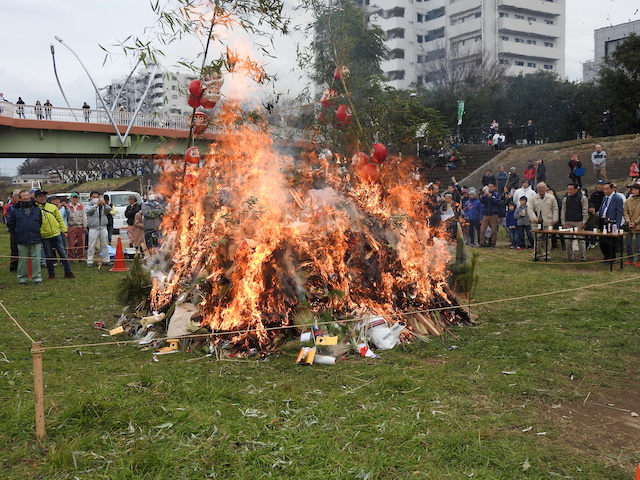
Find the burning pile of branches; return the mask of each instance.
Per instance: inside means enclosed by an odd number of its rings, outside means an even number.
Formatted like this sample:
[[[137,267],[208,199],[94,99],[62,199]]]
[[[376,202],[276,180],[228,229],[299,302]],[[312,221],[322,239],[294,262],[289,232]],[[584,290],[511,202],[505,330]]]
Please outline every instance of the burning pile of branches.
[[[161,250],[152,261],[153,285],[150,301],[152,310],[167,311],[176,303],[191,299],[198,305],[203,324],[213,332],[233,332],[216,338],[229,340],[238,351],[254,348],[264,351],[273,348],[275,339],[283,337],[299,311],[309,310],[319,315],[329,312],[335,321],[369,313],[394,321],[404,321],[418,334],[435,333],[448,324],[468,321],[447,283],[446,265],[451,256],[444,231],[427,226],[429,213],[423,203],[423,186],[411,159],[390,157],[380,168],[379,181],[361,180],[350,163],[328,152],[302,154],[298,159],[277,153],[268,135],[255,125],[234,126],[197,164],[175,163],[166,167],[159,188],[170,202],[162,224],[165,240]],[[427,309],[452,306],[433,315]]]

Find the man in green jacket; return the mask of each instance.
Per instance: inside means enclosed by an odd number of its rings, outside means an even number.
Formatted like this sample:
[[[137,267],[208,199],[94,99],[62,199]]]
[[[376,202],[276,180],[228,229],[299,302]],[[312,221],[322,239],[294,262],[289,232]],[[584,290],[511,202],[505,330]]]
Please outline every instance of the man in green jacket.
[[[64,239],[67,234],[67,228],[57,207],[47,201],[48,192],[40,189],[34,192],[34,199],[42,211],[41,237],[46,259],[46,264],[50,280],[55,278],[54,262],[55,258],[54,249],[60,259],[65,272],[65,278],[76,278],[71,269],[67,256]]]

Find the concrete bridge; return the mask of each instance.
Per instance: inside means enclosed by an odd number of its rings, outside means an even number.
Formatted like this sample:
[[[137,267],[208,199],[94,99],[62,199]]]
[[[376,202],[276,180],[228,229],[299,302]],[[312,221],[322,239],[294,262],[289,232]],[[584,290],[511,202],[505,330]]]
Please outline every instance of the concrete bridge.
[[[115,128],[104,110],[92,109],[52,107],[48,110],[44,106],[40,109],[33,105],[18,105],[7,102],[0,102],[0,158],[29,157],[61,157],[65,158],[104,157],[138,158],[145,155],[182,153],[186,151],[189,132],[188,116],[138,113],[129,130],[129,135],[123,144],[115,129],[123,136],[126,132],[133,117],[133,113],[116,111],[110,113],[116,124]],[[208,146],[212,141],[217,140],[220,135],[210,128],[198,137],[195,144],[206,151]]]

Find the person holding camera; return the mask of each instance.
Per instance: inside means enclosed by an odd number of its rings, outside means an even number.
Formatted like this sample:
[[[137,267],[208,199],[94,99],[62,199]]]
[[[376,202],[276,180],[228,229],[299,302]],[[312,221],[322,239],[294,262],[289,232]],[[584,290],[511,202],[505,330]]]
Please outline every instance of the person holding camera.
[[[100,194],[93,190],[90,195],[90,202],[86,209],[87,223],[89,233],[87,257],[87,266],[92,267],[94,263],[94,258],[96,246],[100,244],[100,256],[103,265],[111,265],[108,249],[108,227],[109,221],[108,216],[111,208]]]

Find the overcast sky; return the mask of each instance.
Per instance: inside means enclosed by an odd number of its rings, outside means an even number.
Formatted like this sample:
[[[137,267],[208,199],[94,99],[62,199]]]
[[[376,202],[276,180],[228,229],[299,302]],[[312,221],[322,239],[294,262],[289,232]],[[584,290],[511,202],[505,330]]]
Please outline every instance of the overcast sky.
[[[0,63],[0,90],[8,101],[15,102],[20,95],[28,105],[49,98],[54,105],[63,106],[64,102],[54,76],[50,45],[55,44],[57,69],[63,88],[72,107],[80,107],[85,100],[94,107],[95,97],[90,81],[80,64],[66,48],[55,40],[53,36],[58,36],[78,54],[98,85],[103,87],[112,80],[128,75],[134,61],[121,55],[113,55],[105,61],[105,52],[98,46],[111,47],[131,35],[147,39],[148,27],[153,25],[155,18],[147,0],[112,0],[105,2],[69,0],[2,1],[2,26],[0,32],[3,48]],[[593,59],[593,35],[595,29],[640,19],[639,0],[567,0],[566,45],[566,77],[573,82],[582,79],[582,62]],[[276,59],[266,59],[268,73],[277,75],[280,80],[275,89],[298,93],[301,74],[295,66],[295,41],[276,38]],[[201,50],[196,41],[169,48],[162,67],[170,69],[181,57],[195,59]],[[15,162],[0,158],[0,174],[15,174]],[[294,5],[296,0],[286,0],[289,5]],[[297,16],[298,23],[304,20]]]

